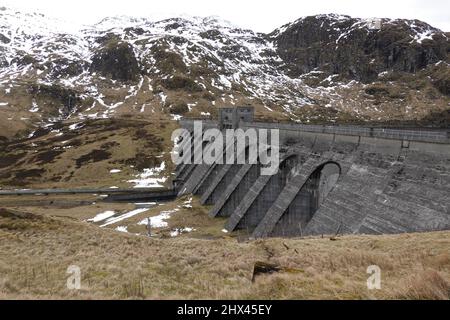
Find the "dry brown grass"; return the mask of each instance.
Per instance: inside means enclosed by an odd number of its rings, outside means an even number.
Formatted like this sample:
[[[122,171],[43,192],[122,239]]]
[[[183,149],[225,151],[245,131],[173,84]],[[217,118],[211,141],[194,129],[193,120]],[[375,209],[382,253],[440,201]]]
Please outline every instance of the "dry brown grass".
[[[332,242],[328,237],[299,239],[267,239],[240,243],[230,237],[217,237],[213,240],[200,239],[185,236],[174,238],[151,238],[122,233],[66,218],[2,211],[0,218],[0,298],[7,299],[23,298],[28,299],[127,299],[131,298],[158,299],[199,299],[203,298],[222,299],[443,299],[449,299],[449,287],[450,265],[448,251],[450,243],[450,232],[375,236],[343,236]],[[74,264],[80,266],[82,274],[82,288],[76,292],[66,289],[67,267]],[[382,290],[367,290],[367,266],[377,264],[382,269]],[[253,264],[258,261],[270,262],[282,266],[282,272],[258,276],[252,283]]]
[[[394,293],[394,297],[400,299],[442,299],[449,299],[450,291],[448,280],[443,277],[442,274],[434,269],[425,269],[403,281],[401,286],[399,286],[398,291]],[[448,261],[448,254],[447,259]]]

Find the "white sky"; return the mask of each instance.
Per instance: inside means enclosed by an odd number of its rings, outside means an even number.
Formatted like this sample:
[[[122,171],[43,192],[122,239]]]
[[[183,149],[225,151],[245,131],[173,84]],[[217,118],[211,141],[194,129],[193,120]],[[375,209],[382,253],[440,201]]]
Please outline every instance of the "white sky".
[[[0,5],[30,11],[37,11],[47,15],[85,24],[95,23],[107,16],[125,15],[141,17],[160,18],[175,17],[183,14],[197,16],[205,16],[216,15],[239,26],[262,32],[269,32],[284,24],[295,20],[303,16],[325,13],[335,13],[346,14],[357,17],[415,18],[426,22],[445,31],[450,31],[450,0],[309,0],[305,1],[295,0],[157,0],[75,0],[71,1],[57,0],[0,0]]]

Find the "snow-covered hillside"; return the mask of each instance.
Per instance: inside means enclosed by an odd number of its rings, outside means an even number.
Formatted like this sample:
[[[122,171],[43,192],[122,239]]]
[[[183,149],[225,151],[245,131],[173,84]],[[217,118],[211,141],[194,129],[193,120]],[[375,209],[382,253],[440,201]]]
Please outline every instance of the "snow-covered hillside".
[[[69,119],[79,120],[136,114],[149,116],[162,113],[174,118],[190,115],[214,114],[217,107],[247,104],[254,105],[261,116],[305,122],[350,120],[377,121],[405,117],[409,120],[416,120],[426,117],[431,111],[418,105],[430,102],[430,95],[434,95],[438,112],[448,107],[448,94],[439,87],[431,94],[423,95],[403,81],[401,72],[424,73],[416,75],[429,80],[425,90],[434,90],[435,73],[448,72],[447,54],[448,40],[446,34],[420,21],[381,19],[381,29],[374,29],[371,21],[336,15],[322,15],[303,18],[282,27],[267,35],[242,29],[216,17],[187,17],[153,21],[145,18],[119,17],[106,18],[94,25],[78,27],[37,14],[20,13],[2,7],[0,14],[0,111],[11,121],[23,121],[27,125],[38,126]],[[398,41],[420,57],[407,62],[396,48]],[[403,63],[409,65],[402,70],[397,67]],[[380,82],[375,89],[371,90],[374,82]],[[391,46],[392,52],[384,52]]]

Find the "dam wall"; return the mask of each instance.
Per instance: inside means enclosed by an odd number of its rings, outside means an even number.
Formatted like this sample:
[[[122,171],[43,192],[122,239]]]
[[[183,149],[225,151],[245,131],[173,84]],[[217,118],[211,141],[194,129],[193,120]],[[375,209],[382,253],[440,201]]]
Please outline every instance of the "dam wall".
[[[242,129],[275,129],[279,131],[280,150],[279,172],[271,176],[261,175],[261,164],[191,164],[189,168],[180,171],[177,178],[181,180],[181,194],[192,193],[199,196],[203,205],[210,205],[210,217],[229,217],[224,228],[231,232],[240,230],[255,238],[279,236],[286,237],[326,234],[377,234],[450,230],[450,135],[448,130],[428,130],[379,128],[348,126],[311,126],[299,124],[248,122],[240,122],[238,127]],[[195,120],[181,120],[180,125],[188,130],[193,130]],[[203,130],[221,127],[218,123],[210,120],[203,123]]]

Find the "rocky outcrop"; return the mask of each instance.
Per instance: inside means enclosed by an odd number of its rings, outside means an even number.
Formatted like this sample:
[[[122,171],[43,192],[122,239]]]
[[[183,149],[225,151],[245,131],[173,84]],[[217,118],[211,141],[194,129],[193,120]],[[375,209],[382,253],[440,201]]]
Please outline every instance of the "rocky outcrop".
[[[114,80],[129,81],[136,81],[140,72],[137,59],[136,58],[132,46],[125,42],[118,41],[113,38],[102,47],[96,51],[93,57],[91,67],[90,65],[90,70],[94,72],[100,72],[101,74]]]
[[[177,115],[181,115],[186,114],[189,110],[189,109],[187,104],[183,102],[179,102],[169,107],[169,112],[172,114]]]
[[[415,73],[430,64],[448,59],[449,45],[449,40],[443,32],[423,22],[416,20],[393,20],[381,19],[379,26],[373,26],[367,21],[346,16],[328,15],[317,15],[303,18],[285,27],[284,31],[278,30],[271,34],[277,44],[279,56],[287,63],[290,75],[295,77],[314,70],[320,70],[330,74],[338,74],[348,79],[353,79],[365,82],[370,82],[376,80],[380,72],[390,70]]]
[[[77,76],[81,74],[87,67],[87,63],[80,61],[71,61],[66,58],[59,58],[45,64],[45,65],[50,71],[52,76],[56,78],[61,77],[73,76]]]
[[[60,86],[55,84],[51,85],[39,84],[35,84],[30,87],[30,92],[32,96],[51,105],[55,106],[54,112],[62,112],[65,116],[72,112],[81,101],[80,94],[74,90],[66,88]],[[64,106],[60,109],[61,104]]]
[[[10,43],[10,39],[4,35],[0,33],[0,42],[4,44],[6,44]]]

